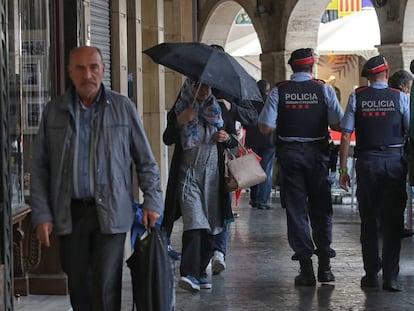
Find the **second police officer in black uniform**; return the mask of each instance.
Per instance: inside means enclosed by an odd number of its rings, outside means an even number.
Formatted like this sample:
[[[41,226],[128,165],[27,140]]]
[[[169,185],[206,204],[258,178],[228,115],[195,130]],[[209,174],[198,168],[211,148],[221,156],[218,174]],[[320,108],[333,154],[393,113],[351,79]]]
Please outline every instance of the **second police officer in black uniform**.
[[[359,87],[350,96],[345,115],[341,123],[342,132],[340,152],[340,176],[339,181],[341,188],[347,190],[350,185],[350,178],[347,171],[347,161],[351,134],[355,129],[356,143],[355,149],[356,163],[357,191],[356,193],[361,221],[361,239],[364,268],[366,275],[361,278],[361,288],[378,287],[378,273],[382,267],[383,289],[389,291],[401,291],[398,281],[399,263],[406,197],[406,184],[407,168],[405,150],[405,138],[409,128],[409,98],[403,91],[388,87],[389,69],[386,59],[380,54],[368,60],[363,66],[362,75],[369,80],[370,86]],[[378,243],[378,218],[381,222],[383,243],[381,260]]]
[[[280,180],[281,202],[287,213],[288,241],[294,252],[292,259],[300,262],[300,273],[295,279],[295,286],[314,286],[316,282],[311,258],[315,253],[318,258],[318,282],[330,282],[335,280],[330,264],[330,258],[335,257],[335,251],[331,248],[332,236],[332,209],[331,186],[328,180],[329,166],[328,137],[328,125],[334,130],[339,130],[339,123],[343,116],[343,111],[333,89],[322,82],[312,78],[314,58],[312,49],[306,48],[293,51],[288,62],[293,70],[291,80],[280,82],[269,94],[264,107],[259,117],[259,126],[264,134],[276,130],[278,142],[278,157],[280,165]]]

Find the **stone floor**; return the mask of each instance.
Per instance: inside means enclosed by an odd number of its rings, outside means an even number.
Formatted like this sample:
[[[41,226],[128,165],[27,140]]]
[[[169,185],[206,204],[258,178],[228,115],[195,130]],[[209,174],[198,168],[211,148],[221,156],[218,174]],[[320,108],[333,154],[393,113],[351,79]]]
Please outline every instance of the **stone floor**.
[[[287,243],[286,232],[286,216],[277,199],[272,197],[272,210],[251,209],[248,204],[248,199],[245,194],[236,210],[240,216],[232,225],[227,258],[227,268],[222,274],[212,277],[213,289],[193,294],[178,288],[176,292],[176,311],[242,311],[273,310],[414,310],[414,238],[403,239],[403,243],[400,266],[400,278],[405,290],[399,293],[391,293],[376,289],[365,291],[361,290],[359,283],[363,273],[359,237],[359,216],[357,210],[346,204],[334,205],[333,246],[338,256],[332,260],[332,265],[337,281],[328,285],[318,284],[312,288],[295,288],[292,282],[298,271],[297,263],[290,260],[292,253]],[[15,304],[15,310],[24,311],[64,311],[71,310],[67,296],[33,296],[21,297]],[[131,310],[132,303],[129,270],[125,267],[122,311]],[[181,224],[178,220],[173,233],[172,242],[175,249],[180,249]],[[176,266],[178,272],[179,262]]]

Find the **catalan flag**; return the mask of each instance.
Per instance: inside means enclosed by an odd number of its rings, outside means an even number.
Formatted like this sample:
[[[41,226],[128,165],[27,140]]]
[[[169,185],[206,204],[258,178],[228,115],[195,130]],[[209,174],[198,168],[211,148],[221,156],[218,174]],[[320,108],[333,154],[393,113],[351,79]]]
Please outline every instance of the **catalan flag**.
[[[361,10],[361,0],[339,0],[338,16],[341,17],[348,15],[352,13],[357,12]]]
[[[339,7],[339,2],[342,0],[331,0],[331,1],[328,5],[326,9],[327,10],[333,10],[338,11]]]

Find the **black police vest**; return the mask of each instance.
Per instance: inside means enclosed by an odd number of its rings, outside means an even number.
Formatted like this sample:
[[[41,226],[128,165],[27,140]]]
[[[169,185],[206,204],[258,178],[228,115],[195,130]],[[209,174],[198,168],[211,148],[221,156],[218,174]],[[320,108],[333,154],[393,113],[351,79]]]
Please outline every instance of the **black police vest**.
[[[279,96],[277,130],[278,136],[285,137],[299,137],[308,138],[327,137],[328,133],[327,108],[324,98],[323,91],[323,83],[317,80],[308,80],[306,81],[285,81],[278,84],[278,88]]]
[[[356,96],[355,129],[357,150],[368,150],[377,149],[391,145],[404,145],[403,118],[400,112],[400,91],[392,88],[378,89],[370,87],[361,87],[355,90]]]

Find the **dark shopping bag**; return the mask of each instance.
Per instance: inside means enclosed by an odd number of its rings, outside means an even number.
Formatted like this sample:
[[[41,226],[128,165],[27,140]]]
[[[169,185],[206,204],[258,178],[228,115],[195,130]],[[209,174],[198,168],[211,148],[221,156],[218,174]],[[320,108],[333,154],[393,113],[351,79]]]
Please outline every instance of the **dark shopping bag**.
[[[132,255],[127,260],[127,265],[131,271],[134,306],[136,306],[138,311],[169,311],[173,308],[174,278],[173,271],[167,249],[168,244],[166,235],[160,228],[150,228],[141,237],[136,239]]]

